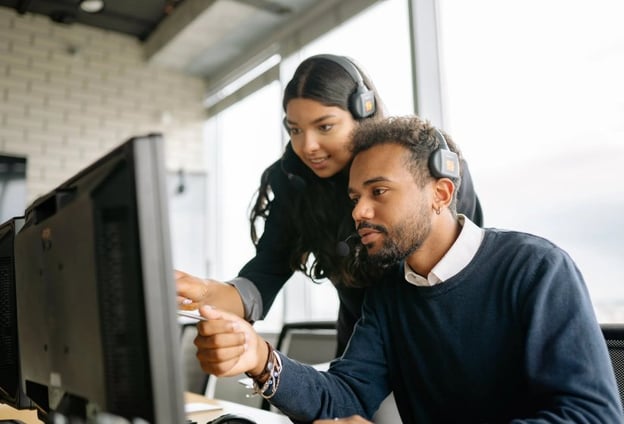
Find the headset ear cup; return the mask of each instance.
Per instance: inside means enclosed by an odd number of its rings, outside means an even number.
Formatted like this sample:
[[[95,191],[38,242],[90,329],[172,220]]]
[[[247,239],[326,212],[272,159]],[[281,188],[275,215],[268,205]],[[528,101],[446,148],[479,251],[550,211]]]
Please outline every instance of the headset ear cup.
[[[449,178],[454,180],[460,178],[460,167],[459,158],[457,154],[449,149],[446,139],[440,130],[434,127],[433,131],[439,143],[439,147],[431,153],[428,162],[430,173],[436,178]]]
[[[361,119],[369,117],[374,114],[376,109],[375,98],[373,91],[369,90],[365,87],[359,84],[357,90],[350,96],[350,110],[356,119]]]
[[[320,54],[312,57],[327,60],[333,62],[345,70],[356,84],[356,88],[349,98],[348,101],[349,110],[355,119],[363,119],[371,116],[376,112],[375,96],[373,91],[368,89],[359,70],[353,62],[347,57],[328,54]]]
[[[457,154],[448,149],[438,148],[429,156],[429,165],[430,173],[436,178],[443,178],[458,179],[460,176],[460,166]]]

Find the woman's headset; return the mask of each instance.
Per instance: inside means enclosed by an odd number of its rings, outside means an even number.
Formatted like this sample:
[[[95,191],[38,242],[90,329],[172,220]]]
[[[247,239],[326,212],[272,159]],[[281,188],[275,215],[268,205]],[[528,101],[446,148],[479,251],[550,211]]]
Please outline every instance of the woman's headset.
[[[365,84],[362,76],[358,69],[352,61],[343,56],[327,54],[319,54],[321,55],[312,56],[311,59],[325,59],[334,62],[346,71],[357,85],[355,91],[350,95],[349,102],[349,110],[356,119],[361,119],[369,117],[374,114],[376,110],[375,97],[374,92],[368,88]]]

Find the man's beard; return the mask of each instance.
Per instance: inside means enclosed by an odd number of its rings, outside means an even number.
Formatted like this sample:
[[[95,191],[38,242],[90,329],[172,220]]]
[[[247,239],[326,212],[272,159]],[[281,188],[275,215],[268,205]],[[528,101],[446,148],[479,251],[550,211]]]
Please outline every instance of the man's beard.
[[[370,267],[382,272],[406,258],[421,247],[431,231],[431,224],[428,210],[422,207],[410,216],[397,225],[394,230],[390,232],[387,228],[380,226],[376,226],[385,236],[381,248],[374,254],[367,252],[367,259]]]

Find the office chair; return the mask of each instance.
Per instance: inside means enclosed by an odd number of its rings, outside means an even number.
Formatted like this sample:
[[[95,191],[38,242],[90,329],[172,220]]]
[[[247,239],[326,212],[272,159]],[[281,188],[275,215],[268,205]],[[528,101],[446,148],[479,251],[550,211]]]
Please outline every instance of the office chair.
[[[613,367],[622,404],[624,405],[624,324],[601,324],[601,329],[606,342]]]
[[[278,337],[275,348],[281,352],[298,361],[308,364],[317,364],[330,361],[335,358],[337,346],[337,342],[336,321],[306,321],[302,322],[294,322],[284,324]]]

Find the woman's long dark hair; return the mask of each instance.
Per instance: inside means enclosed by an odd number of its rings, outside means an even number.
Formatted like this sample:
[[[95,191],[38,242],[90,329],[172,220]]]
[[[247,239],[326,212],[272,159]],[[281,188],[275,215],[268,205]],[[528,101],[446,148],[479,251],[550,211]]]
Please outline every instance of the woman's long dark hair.
[[[250,213],[251,235],[254,244],[258,244],[257,219],[267,219],[271,209],[273,194],[271,182],[276,180],[276,173],[281,173],[282,180],[286,181],[286,174],[291,173],[305,182],[305,189],[290,187],[283,188],[291,193],[285,193],[289,198],[288,213],[283,219],[281,239],[281,248],[287,250],[291,269],[301,271],[314,280],[329,278],[336,284],[344,284],[350,286],[362,286],[367,284],[365,278],[370,272],[363,270],[359,257],[365,253],[365,249],[351,249],[346,258],[337,254],[337,243],[345,239],[355,231],[351,214],[352,206],[347,194],[348,167],[329,178],[320,178],[304,165],[289,146],[281,160],[264,171],[255,203]],[[315,100],[324,105],[338,107],[349,112],[349,97],[356,89],[357,83],[338,63],[326,58],[311,57],[301,63],[286,88],[283,97],[283,108],[285,112],[290,100],[300,98]],[[367,87],[375,93],[376,111],[372,117],[383,116],[383,105],[371,81],[353,61],[348,59],[360,72]]]

